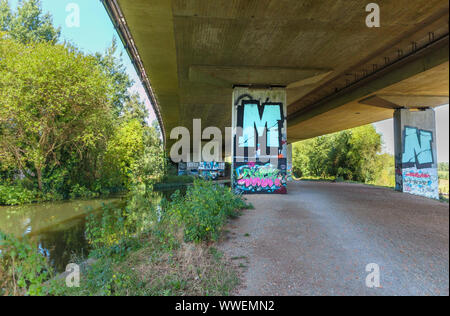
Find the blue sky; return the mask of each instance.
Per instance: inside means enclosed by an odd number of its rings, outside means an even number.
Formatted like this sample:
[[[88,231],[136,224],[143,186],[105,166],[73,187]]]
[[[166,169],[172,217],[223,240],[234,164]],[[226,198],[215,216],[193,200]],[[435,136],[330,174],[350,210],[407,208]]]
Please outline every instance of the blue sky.
[[[113,36],[118,37],[116,32],[100,0],[41,0],[43,6],[44,12],[50,12],[53,17],[54,24],[61,27],[63,39],[71,42],[84,51],[89,53],[104,52],[107,47],[110,46]],[[447,105],[436,109],[437,141],[438,161],[449,161],[449,106]],[[137,92],[141,95],[141,99],[145,101],[150,110],[152,121],[155,117],[149,101],[128,56],[122,46],[123,45],[119,45],[123,53],[123,59],[128,72],[135,82],[132,90]],[[393,153],[394,149],[393,136],[393,121],[392,119],[381,122],[375,123],[378,132],[383,135],[384,147],[385,152]],[[80,27],[75,27],[71,28],[66,25],[66,19],[69,14],[66,10],[66,6],[71,3],[78,4],[80,11]],[[17,4],[18,0],[9,0],[14,8]]]

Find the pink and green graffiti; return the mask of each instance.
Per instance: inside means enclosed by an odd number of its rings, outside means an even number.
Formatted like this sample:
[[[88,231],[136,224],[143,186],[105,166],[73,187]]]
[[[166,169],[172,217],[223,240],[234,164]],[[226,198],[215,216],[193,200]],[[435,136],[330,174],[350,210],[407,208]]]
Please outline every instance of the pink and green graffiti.
[[[274,168],[270,163],[263,165],[258,165],[254,163],[250,162],[246,164],[238,167],[236,169],[235,187],[237,191],[248,193],[286,193],[286,178],[278,168]]]

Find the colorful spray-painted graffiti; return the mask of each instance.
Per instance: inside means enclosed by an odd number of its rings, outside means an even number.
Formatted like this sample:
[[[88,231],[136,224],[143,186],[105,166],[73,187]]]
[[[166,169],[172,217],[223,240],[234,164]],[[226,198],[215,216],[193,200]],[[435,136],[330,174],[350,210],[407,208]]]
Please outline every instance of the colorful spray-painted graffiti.
[[[404,151],[402,157],[402,167],[407,168],[415,166],[417,169],[430,168],[434,164],[433,157],[433,152],[432,148],[433,138],[433,134],[431,131],[421,130],[413,127],[405,126],[404,131]]]
[[[259,101],[251,100],[242,102],[243,106],[238,111],[238,118],[242,117],[243,125],[243,136],[239,137],[239,147],[254,147],[257,139],[255,133],[261,136],[267,130],[267,147],[280,147],[281,130],[278,128],[278,124],[281,120],[282,116],[282,104],[274,104],[266,103],[260,106]]]
[[[204,179],[211,180],[215,180],[219,178],[219,177],[223,177],[225,172],[225,163],[213,162],[201,162],[200,161],[198,171],[199,169],[199,176]]]
[[[433,134],[431,131],[423,130],[409,126],[405,126],[404,130],[403,149],[401,160],[401,168],[396,168],[396,187],[402,187],[402,191],[412,194],[419,195],[435,199],[439,199],[438,175],[437,168],[434,162],[433,143]]]
[[[234,90],[234,117],[233,122],[235,127],[239,130],[234,137],[233,146],[233,186],[236,192],[245,194],[268,193],[287,194],[286,183],[287,166],[286,159],[287,142],[286,135],[286,94],[284,89],[253,90],[245,88],[239,88]]]
[[[184,175],[197,176],[204,179],[211,180],[215,180],[221,177],[225,176],[225,162],[191,162],[187,163],[181,162],[178,165],[178,175],[180,176]]]
[[[431,198],[437,199],[439,198],[438,175],[437,169],[433,168],[422,169],[422,170],[415,168],[404,168],[403,171],[403,192],[424,196]]]
[[[243,163],[236,167],[236,180],[235,189],[240,192],[249,194],[262,193],[274,193],[283,194],[287,193],[286,186],[286,174],[282,172],[283,168],[279,166],[274,166],[269,163],[265,164],[251,162]]]

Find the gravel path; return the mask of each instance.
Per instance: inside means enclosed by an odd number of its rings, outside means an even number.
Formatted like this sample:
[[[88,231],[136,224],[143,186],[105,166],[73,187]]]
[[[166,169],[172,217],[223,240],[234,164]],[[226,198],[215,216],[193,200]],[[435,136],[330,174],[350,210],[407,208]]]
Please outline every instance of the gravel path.
[[[220,244],[220,248],[241,268],[243,283],[236,295],[449,295],[449,204],[400,193],[387,189],[362,185],[312,182],[296,182],[288,184],[289,195],[258,195],[248,196],[248,200],[255,206],[254,210],[245,211],[244,215],[229,224],[225,240]],[[380,266],[381,288],[368,288],[365,281],[368,274],[365,266],[374,262]]]

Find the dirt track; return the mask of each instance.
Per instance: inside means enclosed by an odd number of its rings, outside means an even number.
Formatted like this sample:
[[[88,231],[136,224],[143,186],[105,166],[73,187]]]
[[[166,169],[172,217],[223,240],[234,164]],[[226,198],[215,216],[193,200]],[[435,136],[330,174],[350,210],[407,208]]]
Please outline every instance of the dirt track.
[[[262,195],[248,196],[248,200],[255,206],[254,210],[246,211],[244,215],[230,223],[226,240],[219,246],[243,271],[243,284],[236,294],[241,295],[449,295],[449,204],[400,193],[387,189],[361,185],[311,182],[296,182],[289,184],[287,196]],[[368,274],[365,270],[368,263],[377,263],[381,270],[381,288],[373,289],[366,287],[365,281]]]

